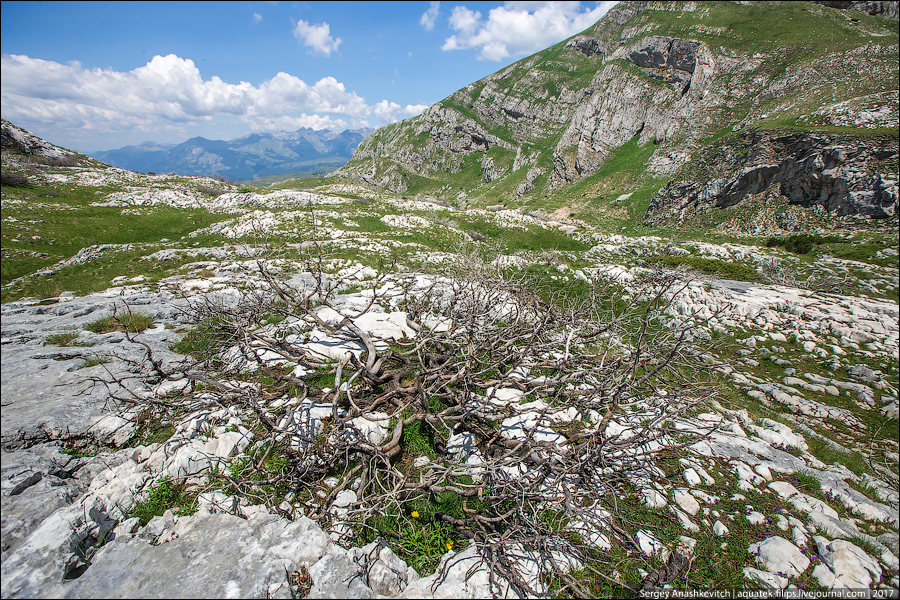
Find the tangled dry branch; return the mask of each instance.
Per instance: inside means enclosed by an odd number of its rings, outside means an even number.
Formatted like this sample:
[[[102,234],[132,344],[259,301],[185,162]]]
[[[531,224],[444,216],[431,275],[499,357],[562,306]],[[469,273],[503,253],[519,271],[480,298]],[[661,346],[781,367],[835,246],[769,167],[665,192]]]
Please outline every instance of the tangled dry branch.
[[[622,285],[600,276],[574,293],[554,292],[522,271],[506,270],[466,250],[441,272],[425,275],[384,269],[354,296],[339,293],[358,281],[358,272],[329,275],[329,260],[315,244],[301,257],[299,273],[289,277],[273,250],[255,261],[263,285],[231,303],[208,300],[191,305],[191,317],[198,325],[188,339],[195,361],[167,371],[145,344],[153,380],[190,378],[193,387],[182,399],[155,402],[197,410],[198,401],[253,415],[256,441],[243,464],[207,473],[208,485],[296,517],[296,508],[345,537],[390,537],[378,519],[410,519],[410,506],[433,506],[432,521],[457,540],[474,540],[490,570],[527,595],[546,593],[545,581],[586,594],[571,570],[589,564],[597,541],[611,530],[631,541],[638,526],[617,513],[617,498],[664,474],[653,464],[656,456],[697,440],[702,433],[676,428],[676,421],[708,392],[698,376],[698,355],[687,325],[668,327],[662,313],[688,283],[679,273],[656,271],[639,281],[639,293],[625,299]],[[521,553],[541,557],[539,578],[527,580],[513,566]],[[371,316],[389,317],[402,334],[389,337],[367,325]],[[129,394],[111,394],[124,402],[136,401]],[[287,491],[294,504],[281,503]]]

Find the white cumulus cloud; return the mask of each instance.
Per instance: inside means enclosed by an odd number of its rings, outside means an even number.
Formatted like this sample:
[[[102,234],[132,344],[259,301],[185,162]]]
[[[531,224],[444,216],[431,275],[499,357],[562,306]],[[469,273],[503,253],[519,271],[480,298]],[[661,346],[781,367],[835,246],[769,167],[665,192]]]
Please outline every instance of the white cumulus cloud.
[[[254,12],[253,15],[255,23],[260,23],[263,19],[262,15],[259,14]]]
[[[405,118],[416,116],[420,114],[430,106],[423,104],[409,105],[402,107],[393,101],[383,100],[373,106],[373,114],[380,119],[387,122],[395,122],[399,120],[401,115]]]
[[[330,27],[328,23],[321,23],[316,25],[312,25],[308,22],[303,20],[298,20],[292,32],[294,36],[300,44],[312,48],[314,53],[329,56],[332,51],[337,51],[338,47],[342,42],[341,38],[334,39],[330,34]]]
[[[438,1],[432,0],[430,4],[430,8],[421,15],[420,23],[426,31],[432,31],[434,28],[440,12],[440,2]]]
[[[386,99],[371,105],[361,96],[330,75],[310,84],[283,71],[257,85],[246,82],[229,83],[216,76],[204,79],[194,61],[173,55],[155,57],[143,66],[124,72],[108,69],[85,69],[76,61],[65,64],[19,55],[3,54],[0,59],[3,76],[0,82],[0,106],[4,118],[27,129],[48,132],[55,143],[71,143],[78,147],[110,148],[151,139],[156,141],[184,139],[193,130],[200,128],[221,139],[229,139],[227,132],[216,135],[215,131],[259,131],[294,130],[301,128],[340,130],[378,125],[417,115],[429,107],[425,104],[408,104],[404,106]]]
[[[442,49],[446,51],[465,49],[480,49],[479,59],[499,61],[511,56],[520,56],[534,53],[584,30],[601,18],[617,2],[607,1],[598,3],[594,9],[583,8],[581,2],[514,2],[508,1],[503,5],[490,10],[485,20],[481,13],[462,6],[455,6],[449,19],[450,26],[456,33],[446,39]]]
[[[253,117],[248,120],[254,131],[277,131],[281,130],[292,131],[302,128],[309,128],[317,130],[327,129],[337,131],[348,129],[350,125],[344,120],[339,118],[335,119],[327,115],[323,116],[315,114],[309,115],[304,113],[296,117],[289,116],[271,117]]]
[[[269,129],[290,126],[334,129],[365,126],[373,110],[363,98],[332,77],[324,77],[312,85],[284,71],[257,86],[244,82],[230,84],[216,76],[204,81],[194,61],[173,55],[156,56],[146,65],[127,72],[120,72],[109,69],[84,69],[77,62],[66,65],[20,55],[7,55],[0,57],[3,74],[0,101],[4,118],[19,123],[35,123],[60,129],[84,129],[108,132],[140,131],[153,133],[170,128],[182,129],[186,126],[228,118],[237,119],[256,129]]]

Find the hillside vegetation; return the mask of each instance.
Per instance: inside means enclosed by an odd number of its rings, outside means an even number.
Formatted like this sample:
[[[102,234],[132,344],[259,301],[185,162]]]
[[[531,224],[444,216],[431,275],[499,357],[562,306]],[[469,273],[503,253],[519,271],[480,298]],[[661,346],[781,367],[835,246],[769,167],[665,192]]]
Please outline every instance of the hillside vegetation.
[[[722,144],[750,129],[765,137],[767,130],[837,133],[854,143],[872,144],[872,133],[896,138],[898,122],[898,26],[895,20],[803,2],[622,2],[588,30],[455,92],[419,116],[383,128],[365,140],[339,174],[386,191],[439,198],[465,206],[501,203],[551,212],[560,208],[610,229],[639,227],[652,197],[671,177],[684,177],[703,150],[715,143]],[[896,183],[897,163],[874,158],[859,166]],[[724,154],[718,162],[721,170],[739,170],[732,157]],[[896,157],[896,143],[876,149],[876,154]],[[794,203],[809,206],[814,198],[792,199]],[[811,144],[811,151],[822,151],[828,144]],[[885,216],[895,215],[890,201]]]
[[[900,283],[897,202],[897,22],[808,3],[624,3],[587,31],[462,89],[418,117],[377,130],[338,175],[237,185],[208,177],[148,175],[116,168],[52,144],[3,120],[0,243],[2,250],[2,597],[638,597],[650,592],[713,590],[824,596],[847,588],[888,595],[900,588]]]

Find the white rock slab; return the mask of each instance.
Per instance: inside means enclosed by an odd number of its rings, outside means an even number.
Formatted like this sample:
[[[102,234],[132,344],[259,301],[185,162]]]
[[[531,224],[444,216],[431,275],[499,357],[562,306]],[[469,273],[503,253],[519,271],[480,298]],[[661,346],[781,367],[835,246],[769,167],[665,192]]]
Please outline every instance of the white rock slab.
[[[743,575],[761,587],[769,589],[783,589],[789,584],[789,579],[775,574],[750,567],[743,568]]]
[[[541,422],[539,413],[527,412],[503,420],[501,423],[501,435],[506,438],[523,441],[527,439],[530,434],[533,442],[552,444],[561,444],[567,440],[564,436],[555,432],[548,426],[545,423]]]
[[[568,528],[580,536],[582,540],[604,551],[611,549],[612,545],[607,535],[594,526],[586,523],[583,521],[579,520],[571,523]]]
[[[781,574],[791,577],[797,577],[809,567],[810,561],[793,543],[779,536],[773,536],[763,541],[752,544],[748,547],[748,552],[756,557],[756,561],[767,571]]]
[[[700,509],[700,505],[687,488],[679,488],[674,491],[674,498],[676,503],[688,514],[692,516],[696,515]]]
[[[781,481],[773,481],[766,487],[775,492],[778,496],[791,502],[797,509],[808,513],[815,512],[822,513],[834,519],[839,519],[838,513],[832,508],[822,501],[802,493],[789,483]]]
[[[388,428],[390,416],[382,412],[377,412],[368,414],[369,418],[360,416],[350,420],[351,424],[359,430],[368,443],[376,445],[382,444],[388,434]]]
[[[639,530],[636,535],[636,540],[643,553],[648,556],[659,556],[664,560],[668,559],[669,550],[654,534],[645,530]]]
[[[746,515],[746,519],[753,525],[760,525],[766,522],[767,518],[763,514],[756,511],[752,511]]]
[[[857,546],[846,540],[838,539],[826,544],[823,540],[818,540],[818,550],[823,562],[835,576],[831,588],[869,588],[872,584],[881,580],[882,570],[878,562]]]
[[[718,537],[722,537],[726,535],[729,531],[727,527],[718,519],[713,525],[713,531],[714,535]]]
[[[795,544],[799,547],[803,547],[807,545],[808,541],[808,537],[803,530],[796,526],[792,530],[792,538]]]
[[[664,508],[668,504],[665,496],[655,489],[651,487],[644,487],[641,491],[643,502],[648,506],[656,508]]]
[[[689,531],[695,532],[699,532],[700,530],[699,526],[691,520],[689,516],[684,512],[672,506],[672,510],[678,518],[683,528]]]
[[[694,468],[688,468],[683,472],[683,476],[685,480],[689,485],[693,487],[701,484],[702,481]]]

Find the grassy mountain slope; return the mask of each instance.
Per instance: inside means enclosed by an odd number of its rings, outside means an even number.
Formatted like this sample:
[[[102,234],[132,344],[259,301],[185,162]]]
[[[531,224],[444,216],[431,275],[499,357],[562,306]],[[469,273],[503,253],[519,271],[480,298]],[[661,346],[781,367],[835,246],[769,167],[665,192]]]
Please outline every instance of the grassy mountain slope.
[[[623,2],[588,30],[461,89],[417,117],[384,127],[365,140],[339,174],[396,193],[423,194],[473,205],[504,203],[551,211],[561,207],[596,222],[638,225],[656,191],[709,144],[748,128],[893,133],[897,131],[898,21],[806,3],[784,2],[727,3],[723,2]]]

